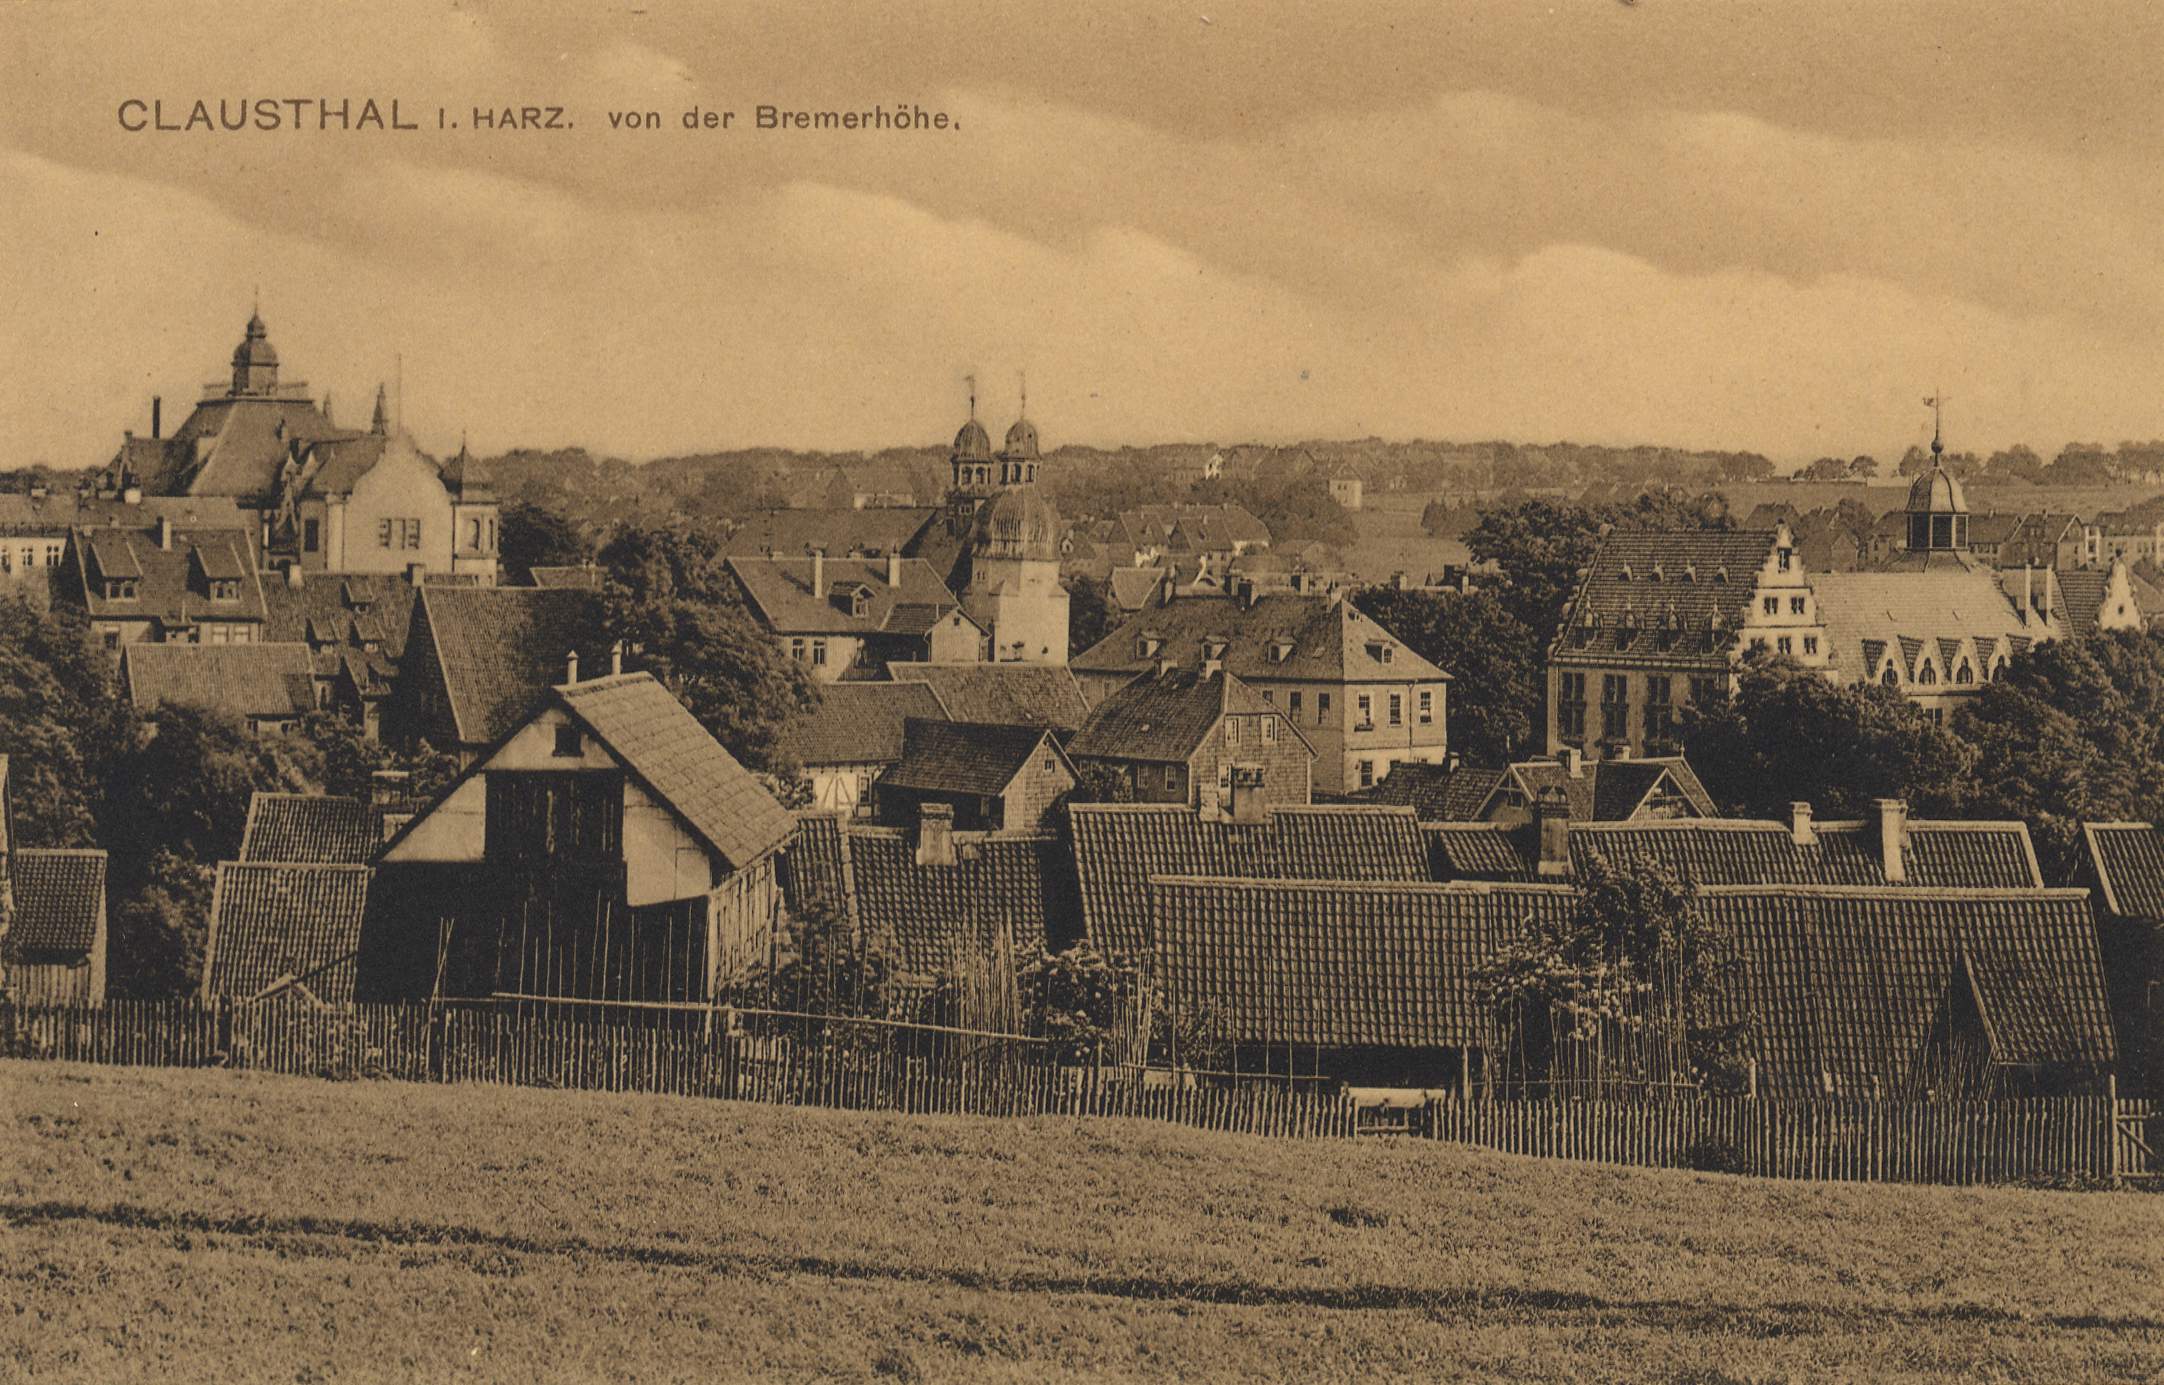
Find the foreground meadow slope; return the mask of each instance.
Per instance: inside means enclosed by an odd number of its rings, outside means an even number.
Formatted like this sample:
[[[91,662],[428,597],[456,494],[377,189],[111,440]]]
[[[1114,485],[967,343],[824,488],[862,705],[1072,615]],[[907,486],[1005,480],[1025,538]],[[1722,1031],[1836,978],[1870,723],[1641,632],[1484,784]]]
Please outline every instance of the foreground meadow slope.
[[[1718,1381],[1843,1377],[2055,1380],[2153,1377],[2164,1362],[2164,1200],[2142,1195],[1788,1184],[1525,1161],[1431,1143],[1290,1144],[1139,1123],[906,1118],[640,1097],[0,1062],[0,1375],[38,1378],[425,1379],[1040,1378],[1047,1374],[1493,1377]]]

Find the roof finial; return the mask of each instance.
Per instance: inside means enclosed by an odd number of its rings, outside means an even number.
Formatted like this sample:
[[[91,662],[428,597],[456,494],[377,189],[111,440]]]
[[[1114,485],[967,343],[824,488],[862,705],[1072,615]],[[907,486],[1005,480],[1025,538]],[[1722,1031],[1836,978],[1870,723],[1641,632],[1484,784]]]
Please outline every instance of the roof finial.
[[[968,394],[969,418],[974,419],[976,406],[976,378],[972,373],[964,376]]]
[[[1020,400],[1018,417],[1026,419],[1027,407],[1027,395],[1026,372],[1018,371],[1018,385]]]
[[[1944,398],[1943,394],[1936,393],[1924,400],[1925,404],[1933,409],[1934,417],[1934,434],[1931,450],[1935,460],[1943,453],[1941,427],[1941,415]]]

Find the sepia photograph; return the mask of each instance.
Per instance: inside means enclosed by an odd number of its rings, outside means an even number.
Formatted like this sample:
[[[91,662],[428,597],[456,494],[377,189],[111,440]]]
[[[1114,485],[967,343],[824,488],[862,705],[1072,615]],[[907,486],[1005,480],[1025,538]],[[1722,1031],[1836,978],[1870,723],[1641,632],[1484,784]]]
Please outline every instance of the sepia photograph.
[[[2132,1],[1596,0],[626,1],[0,0],[0,1042],[0,1380],[32,1382],[1188,1381],[2164,1381],[2164,9]]]

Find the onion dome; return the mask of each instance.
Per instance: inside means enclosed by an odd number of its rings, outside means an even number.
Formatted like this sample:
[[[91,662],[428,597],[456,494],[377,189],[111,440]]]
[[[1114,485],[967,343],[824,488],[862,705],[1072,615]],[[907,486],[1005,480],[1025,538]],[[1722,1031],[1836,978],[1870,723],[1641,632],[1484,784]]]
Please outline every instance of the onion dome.
[[[247,324],[243,341],[234,351],[232,361],[234,367],[264,366],[275,367],[278,363],[277,353],[267,339],[267,329],[259,315],[252,314]]]
[[[1020,418],[1006,431],[1002,455],[1013,458],[1035,460],[1039,457],[1039,438],[1035,425],[1025,418]]]
[[[1965,494],[1958,480],[1935,461],[1930,470],[1918,476],[1910,489],[1906,508],[1909,513],[1967,513]]]
[[[974,557],[1021,559],[1058,563],[1062,523],[1054,506],[1032,485],[1004,490],[984,507],[973,538],[972,553]]]
[[[991,461],[992,455],[988,434],[979,421],[973,415],[956,434],[953,447],[953,459],[959,461]]]

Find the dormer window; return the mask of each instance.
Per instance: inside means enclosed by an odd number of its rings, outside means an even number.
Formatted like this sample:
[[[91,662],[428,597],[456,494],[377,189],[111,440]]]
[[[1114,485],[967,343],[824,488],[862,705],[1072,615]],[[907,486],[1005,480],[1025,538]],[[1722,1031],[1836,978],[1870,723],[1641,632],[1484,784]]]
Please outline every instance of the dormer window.
[[[1282,663],[1289,659],[1294,647],[1290,640],[1273,640],[1268,647],[1270,661],[1274,663]]]
[[[1628,582],[1632,580],[1633,576],[1632,566],[1626,563],[1620,569],[1617,575],[1617,580],[1623,582]]]
[[[1652,567],[1648,575],[1648,582],[1659,583],[1664,580],[1664,571],[1662,565],[1656,562]]]
[[[106,599],[116,601],[138,599],[139,579],[129,578],[108,578],[104,585],[104,594]]]
[[[1681,580],[1686,583],[1696,583],[1696,570],[1694,564],[1686,564],[1681,576]]]
[[[240,582],[235,579],[218,578],[209,580],[209,594],[212,601],[221,603],[238,602],[240,598]]]
[[[1726,584],[1728,580],[1728,573],[1724,564],[1716,568],[1711,579],[1715,584]]]
[[[1136,645],[1138,658],[1151,658],[1156,657],[1162,647],[1162,638],[1151,635],[1143,635],[1137,639]]]

